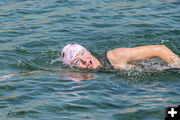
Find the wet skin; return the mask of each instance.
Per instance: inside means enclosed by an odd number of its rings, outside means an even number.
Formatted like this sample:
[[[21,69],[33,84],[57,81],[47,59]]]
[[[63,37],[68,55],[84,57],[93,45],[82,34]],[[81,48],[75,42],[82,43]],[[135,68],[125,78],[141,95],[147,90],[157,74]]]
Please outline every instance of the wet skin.
[[[72,61],[72,65],[79,68],[94,69],[96,69],[99,65],[100,67],[100,64],[98,60],[93,56],[92,56],[90,52],[84,48],[85,49],[83,49],[80,51],[79,52]]]
[[[160,58],[162,60],[167,63],[170,67],[177,68],[179,68],[180,66],[180,58],[164,45],[151,45],[147,46],[141,46],[133,48],[118,48],[107,52],[107,57],[108,59],[115,69],[119,69],[122,70],[127,69],[128,64],[135,61],[149,59],[156,57]],[[91,54],[87,49],[83,48],[75,57],[72,61],[72,66],[74,66],[80,68],[92,69],[96,69],[101,66],[101,65],[98,59],[97,59],[93,56]]]

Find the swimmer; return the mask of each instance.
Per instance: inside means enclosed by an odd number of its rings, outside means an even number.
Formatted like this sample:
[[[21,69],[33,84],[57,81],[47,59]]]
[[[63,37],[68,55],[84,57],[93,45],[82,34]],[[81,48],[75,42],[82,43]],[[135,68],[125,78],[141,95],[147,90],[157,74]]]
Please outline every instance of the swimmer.
[[[137,61],[150,59],[153,58],[159,58],[166,63],[171,68],[180,68],[180,57],[172,52],[171,50],[164,45],[154,45],[142,46],[131,48],[118,48],[111,50],[107,51],[103,53],[97,57],[94,57],[87,49],[82,46],[78,44],[68,44],[62,49],[61,58],[62,62],[66,65],[73,67],[75,67],[85,69],[94,70],[99,68],[103,68],[107,70],[124,70],[128,69],[130,64]]]

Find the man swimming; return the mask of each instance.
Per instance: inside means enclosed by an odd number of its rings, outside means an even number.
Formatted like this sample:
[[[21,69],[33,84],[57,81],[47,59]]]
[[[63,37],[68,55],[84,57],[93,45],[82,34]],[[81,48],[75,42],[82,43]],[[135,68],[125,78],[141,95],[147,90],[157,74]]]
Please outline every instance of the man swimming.
[[[67,44],[62,50],[62,57],[61,59],[63,63],[69,66],[85,69],[94,70],[92,69],[105,68],[107,71],[108,69],[113,70],[111,69],[118,70],[125,70],[129,68],[129,66],[132,62],[149,59],[154,58],[159,58],[166,63],[171,68],[180,68],[180,60],[179,56],[175,54],[168,48],[164,45],[156,45],[142,46],[131,48],[118,48],[111,50],[105,52],[97,57],[97,58],[92,55],[87,49],[82,46],[78,44]]]

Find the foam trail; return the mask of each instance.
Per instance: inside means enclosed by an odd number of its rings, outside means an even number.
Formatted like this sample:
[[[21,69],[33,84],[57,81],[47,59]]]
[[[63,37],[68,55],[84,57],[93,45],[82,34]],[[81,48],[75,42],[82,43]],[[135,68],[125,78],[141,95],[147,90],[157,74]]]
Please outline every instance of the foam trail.
[[[0,81],[3,81],[10,78],[16,74],[9,74],[11,75],[6,75],[0,76]]]

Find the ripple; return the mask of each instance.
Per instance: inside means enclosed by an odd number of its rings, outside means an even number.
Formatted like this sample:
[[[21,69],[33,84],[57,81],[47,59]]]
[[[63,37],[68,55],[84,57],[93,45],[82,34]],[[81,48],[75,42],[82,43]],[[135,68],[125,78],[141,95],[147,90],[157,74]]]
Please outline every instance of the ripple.
[[[147,120],[151,119],[159,120],[164,119],[164,105],[174,105],[179,103],[179,70],[175,70],[169,69],[162,71],[164,63],[155,64],[155,61],[148,61],[140,63],[142,68],[137,68],[138,70],[134,70],[123,72],[85,72],[75,71],[63,66],[60,59],[61,50],[66,44],[73,43],[83,44],[93,55],[97,56],[101,53],[108,50],[120,47],[132,47],[141,45],[158,44],[165,44],[174,52],[179,55],[179,35],[180,31],[179,26],[179,2],[176,0],[167,0],[161,1],[155,0],[151,1],[139,0],[124,0],[120,1],[114,0],[109,1],[105,0],[97,1],[99,0],[53,0],[49,1],[45,0],[19,0],[8,1],[6,0],[0,2],[0,35],[1,33],[0,43],[0,119],[7,119],[16,120],[23,119],[69,119],[73,120],[80,119],[111,119],[142,119]],[[142,69],[145,65],[147,69]]]
[[[24,108],[26,109],[16,109],[16,111],[9,111],[7,115],[7,118],[23,118],[27,116],[28,115],[34,114],[33,115],[34,115],[41,112],[38,111],[33,109],[28,109]],[[32,117],[33,117],[34,116],[32,116]]]

